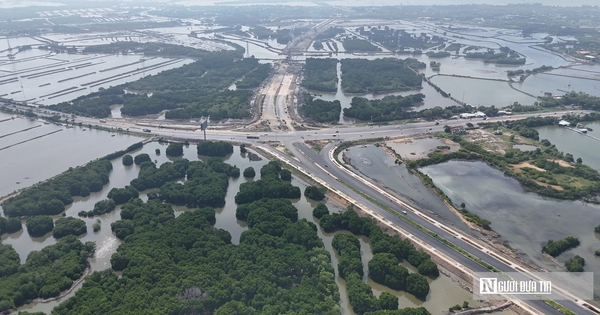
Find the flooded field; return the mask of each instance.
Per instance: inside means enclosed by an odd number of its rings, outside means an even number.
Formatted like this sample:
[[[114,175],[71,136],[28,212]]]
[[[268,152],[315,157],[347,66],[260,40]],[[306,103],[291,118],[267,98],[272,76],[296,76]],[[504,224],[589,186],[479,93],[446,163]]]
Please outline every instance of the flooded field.
[[[11,119],[12,115],[0,113],[0,167],[1,178],[0,183],[0,196],[7,195],[14,191],[47,179],[60,173],[73,166],[81,165],[89,161],[115,151],[123,149],[144,139],[136,137],[79,127],[69,128],[52,124],[46,124],[42,121],[34,121],[24,118]]]
[[[365,279],[373,288],[377,296],[384,290],[400,296],[400,307],[423,306],[434,312],[439,312],[452,305],[466,301],[473,306],[479,305],[473,300],[470,293],[460,288],[445,276],[441,276],[434,280],[430,280],[431,293],[425,301],[418,300],[411,295],[403,292],[396,292]],[[81,241],[95,241],[98,247],[96,255],[91,261],[92,271],[102,270],[110,267],[110,256],[114,253],[121,242],[111,233],[110,224],[120,218],[120,206],[113,212],[92,218],[83,218],[87,223],[89,232],[81,237]],[[120,158],[112,161],[114,168],[109,177],[110,181],[101,192],[93,193],[87,198],[75,198],[75,202],[67,207],[66,215],[76,217],[78,212],[82,210],[90,210],[95,202],[105,199],[109,191],[114,187],[123,187],[136,177],[139,171],[139,167],[135,165],[129,166],[123,166]],[[235,212],[236,206],[234,198],[239,190],[239,185],[249,179],[241,177],[237,179],[230,179],[225,206],[221,209],[216,209],[216,227],[226,229],[232,236],[232,242],[238,244],[241,233],[247,229],[245,223],[235,219]],[[39,238],[33,238],[28,235],[27,230],[4,236],[1,242],[13,245],[23,261],[30,252],[55,243],[57,241],[50,234]],[[179,159],[166,157],[163,153],[167,145],[152,142],[132,154],[147,153],[158,164]],[[236,165],[241,169],[251,166],[258,170],[269,161],[265,160],[251,162],[239,152],[239,147],[235,147],[233,154],[225,158],[225,162]],[[317,223],[312,214],[312,210],[317,203],[303,197],[292,201],[299,211],[299,217]],[[24,306],[20,310],[51,312],[49,311],[74,293],[73,291],[65,298],[47,303],[32,304]],[[336,281],[340,289],[342,314],[354,315],[348,303],[344,280],[337,276]],[[334,234],[324,233],[319,227],[318,234],[324,242],[327,249],[331,253],[333,266],[337,270],[338,258],[332,248],[331,244]],[[366,269],[368,261],[373,257],[368,240],[363,238],[360,243],[363,255],[363,263]],[[192,160],[204,159],[207,157],[197,156],[195,146],[185,147],[183,157]],[[339,212],[344,210],[340,205],[330,200],[328,206],[331,212]],[[97,219],[101,221],[102,229],[96,233],[92,232],[92,225]],[[293,177],[292,184],[304,190],[306,183]],[[183,207],[173,207],[177,215],[190,209]],[[140,198],[147,200],[146,194],[153,190],[148,190],[141,193]],[[161,154],[157,155],[154,149],[160,149]],[[414,273],[414,268],[407,266]]]
[[[529,76],[523,83],[513,83],[514,87],[518,89],[534,95],[538,95],[543,96],[546,91],[554,95],[562,95],[570,91],[579,91],[596,96],[600,96],[600,76],[597,74],[591,74],[596,77],[590,76],[590,73],[582,73],[584,74],[568,72],[566,73],[561,73],[557,71],[550,71],[552,72],[538,74]],[[583,77],[574,77],[574,75],[581,76]]]
[[[11,60],[0,60],[0,97],[20,101],[26,101],[34,104],[49,105],[71,100],[83,95],[95,92],[99,89],[137,80],[148,75],[153,75],[162,71],[178,67],[193,61],[189,59],[172,59],[156,57],[147,58],[141,55],[101,55],[57,54],[35,48],[18,53],[16,58]]]
[[[593,228],[600,223],[600,206],[576,201],[564,201],[542,197],[534,193],[525,191],[516,180],[507,177],[501,172],[481,162],[450,161],[445,163],[422,168],[421,171],[431,177],[436,185],[456,204],[465,203],[467,210],[491,221],[491,228],[508,241],[510,246],[525,254],[525,258],[531,259],[538,265],[551,271],[562,270],[562,265],[570,257],[578,255],[585,259],[585,271],[597,272],[600,268],[600,260],[593,252],[600,247],[600,242]],[[567,236],[578,237],[581,243],[577,248],[567,251],[556,258],[561,264],[557,266],[541,256],[541,248],[549,239],[558,240]],[[600,275],[596,272],[595,281],[600,281]]]
[[[401,139],[387,142],[386,144],[393,149],[396,153],[401,155],[403,159],[408,159],[410,160],[424,158],[430,153],[438,149],[446,150],[448,152],[456,152],[461,146],[448,140],[432,137],[424,137],[426,138],[414,139],[410,138],[406,139]]]
[[[406,96],[413,94],[421,93],[425,95],[424,102],[413,107],[412,110],[421,110],[436,107],[436,106],[445,107],[456,105],[458,104],[450,98],[445,98],[426,82],[422,82],[423,89],[379,94],[349,94],[344,92],[341,86],[341,63],[337,63],[337,70],[338,78],[337,91],[334,93],[329,93],[317,91],[311,91],[312,94],[316,95],[315,99],[321,99],[327,101],[332,101],[336,100],[340,101],[342,109],[339,122],[341,124],[346,124],[355,123],[354,119],[344,117],[343,113],[343,109],[351,107],[352,97],[362,97],[370,100],[377,99],[381,99],[387,96],[396,95]]]
[[[392,192],[395,196],[416,207],[423,210],[437,219],[448,224],[456,227],[467,233],[474,233],[452,212],[448,208],[436,194],[422,183],[420,179],[407,170],[403,164],[394,164],[395,159],[382,149],[370,145],[362,147],[355,147],[345,152],[346,156],[350,158],[353,166],[362,174],[372,179]]]
[[[594,122],[590,123],[583,123],[587,126],[593,129],[593,131],[588,131],[588,136],[581,134],[568,129],[555,126],[547,126],[535,128],[538,130],[540,139],[548,139],[551,143],[556,145],[557,149],[564,152],[573,154],[575,159],[579,157],[583,159],[583,163],[599,171],[600,171],[600,145],[600,141],[594,139],[589,136],[600,138],[600,122]]]
[[[532,105],[536,99],[510,88],[507,82],[506,82],[447,76],[435,76],[430,80],[442,89],[456,98],[474,106],[482,105],[487,106],[495,105],[497,107],[502,107],[512,105],[515,101],[525,105]]]

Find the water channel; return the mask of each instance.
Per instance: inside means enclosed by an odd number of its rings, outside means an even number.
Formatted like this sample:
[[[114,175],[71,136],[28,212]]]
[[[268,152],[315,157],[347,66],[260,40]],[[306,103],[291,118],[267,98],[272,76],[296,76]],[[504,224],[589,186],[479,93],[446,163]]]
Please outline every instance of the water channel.
[[[27,187],[56,175],[66,170],[70,167],[83,164],[98,157],[127,147],[132,144],[143,140],[142,138],[81,127],[70,128],[47,123],[43,121],[29,119],[0,112],[0,170],[2,177],[0,184],[0,196],[4,196],[16,190]]]
[[[434,280],[429,279],[431,292],[425,301],[418,300],[413,296],[404,292],[398,292],[374,283],[365,276],[365,280],[373,289],[377,296],[384,291],[396,294],[400,300],[400,307],[423,306],[434,314],[441,312],[452,305],[466,301],[472,306],[479,306],[477,302],[472,300],[472,295],[467,291],[458,288],[452,280],[443,275]],[[113,212],[92,218],[82,218],[86,221],[88,228],[88,233],[79,238],[83,241],[94,241],[97,245],[96,256],[91,259],[91,268],[93,272],[110,268],[110,258],[121,242],[113,234],[110,229],[110,224],[120,218],[120,206]],[[96,202],[105,199],[109,191],[114,187],[123,187],[136,177],[139,171],[139,167],[135,165],[129,166],[123,166],[120,159],[112,160],[114,168],[109,177],[110,181],[101,191],[84,198],[76,197],[74,203],[68,206],[65,212],[67,216],[77,217],[77,213],[82,210],[90,210]],[[238,244],[241,233],[247,229],[245,223],[235,219],[235,211],[236,207],[234,198],[239,189],[240,184],[250,179],[240,178],[230,180],[229,186],[226,196],[226,202],[224,207],[216,210],[216,227],[227,230],[232,236],[232,243]],[[13,245],[23,261],[31,251],[40,249],[56,242],[50,233],[42,237],[36,238],[30,237],[25,229],[17,233],[5,235],[1,239],[3,243]],[[195,146],[184,147],[184,157],[172,158],[164,156],[165,144],[151,142],[132,154],[147,153],[158,164],[183,158],[191,160],[207,159],[197,155]],[[225,158],[225,162],[236,165],[242,170],[249,166],[254,167],[257,172],[257,179],[261,178],[258,171],[268,160],[264,159],[260,161],[251,161],[239,152],[239,147],[235,147],[233,154]],[[299,217],[317,223],[312,214],[312,210],[317,203],[303,197],[292,201],[299,211]],[[64,298],[47,303],[31,304],[22,307],[18,310],[49,312],[62,301],[74,294],[75,290]],[[331,246],[332,239],[334,234],[324,233],[320,227],[318,233],[332,257],[332,264],[337,273],[338,258]],[[354,314],[349,305],[343,279],[336,277],[336,281],[340,289],[342,314]],[[368,262],[372,257],[369,240],[363,237],[360,241],[365,271]],[[331,212],[339,212],[345,210],[336,202],[329,200],[327,204]],[[293,176],[292,184],[298,186],[303,191],[307,184]],[[92,232],[92,226],[98,218],[103,226],[99,232]],[[184,207],[174,207],[176,214],[191,210]],[[148,192],[153,190],[148,190],[141,193],[140,197],[146,201]],[[156,148],[160,150],[160,154],[155,153]],[[407,266],[414,273],[414,267]]]
[[[525,254],[525,258],[530,259],[538,265],[552,271],[562,270],[562,266],[553,263],[542,257],[541,248],[549,239],[558,240],[570,235],[579,238],[581,245],[558,256],[557,260],[562,264],[569,258],[578,255],[585,259],[585,271],[600,271],[600,260],[593,252],[600,247],[600,242],[594,232],[594,227],[600,223],[600,206],[576,201],[564,201],[543,197],[531,192],[525,191],[516,180],[505,176],[501,171],[494,169],[483,162],[450,161],[441,164],[425,167],[420,170],[431,177],[436,185],[456,204],[465,203],[466,209],[492,222],[491,228],[508,241],[510,246]],[[596,274],[596,281],[600,280],[600,275]]]

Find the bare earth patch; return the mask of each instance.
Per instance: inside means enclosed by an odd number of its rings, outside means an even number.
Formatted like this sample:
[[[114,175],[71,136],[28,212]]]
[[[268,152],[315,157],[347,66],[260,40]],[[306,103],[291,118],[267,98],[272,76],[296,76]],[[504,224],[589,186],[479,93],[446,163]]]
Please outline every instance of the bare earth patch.
[[[556,185],[552,185],[535,180],[532,180],[536,183],[541,186],[550,187],[556,190],[557,190],[561,191],[565,189],[564,188],[560,186]]]
[[[573,168],[574,166],[565,161],[556,159],[547,159],[547,161],[554,162],[558,164],[563,167],[566,167]]]
[[[420,135],[422,136],[409,137],[386,142],[386,145],[392,149],[396,153],[400,155],[402,159],[409,160],[414,160],[422,158],[427,158],[428,154],[433,152],[448,153],[458,151],[460,145],[448,139],[440,138],[430,135]]]
[[[505,141],[502,136],[498,136],[493,134],[492,132],[485,129],[475,129],[467,132],[466,136],[466,140],[471,142],[475,142],[479,143],[482,147],[488,151],[504,154],[507,149],[511,148],[512,144]]]
[[[541,172],[545,172],[546,170],[543,169],[531,164],[530,162],[526,161],[518,164],[512,165],[513,170],[516,172],[521,172],[522,168],[527,167],[527,168],[531,168],[537,170]]]

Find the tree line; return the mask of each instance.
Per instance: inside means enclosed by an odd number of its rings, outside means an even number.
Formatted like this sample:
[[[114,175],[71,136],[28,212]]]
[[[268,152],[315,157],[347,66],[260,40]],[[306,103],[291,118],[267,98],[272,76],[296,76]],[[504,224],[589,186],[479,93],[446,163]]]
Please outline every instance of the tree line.
[[[327,59],[307,58],[305,63],[304,72],[304,77],[302,82],[302,86],[311,90],[327,92],[336,92],[338,79],[337,76],[337,67],[338,59]]]
[[[272,161],[262,167],[260,171],[261,175],[261,179],[254,181],[241,183],[239,192],[235,195],[235,202],[238,204],[243,204],[250,203],[263,198],[280,198],[297,199],[301,197],[301,193],[300,189],[289,182],[291,179],[291,174],[288,170],[282,169],[280,163],[277,161]]]
[[[28,256],[24,264],[21,264],[19,256],[11,245],[0,244],[0,313],[23,305],[27,301],[39,298],[50,298],[58,296],[60,292],[70,288],[74,281],[82,276],[87,264],[87,259],[93,251],[94,245],[91,241],[84,244],[71,234],[59,240],[56,244],[47,246],[39,251],[32,251]]]
[[[365,121],[371,120],[377,122],[403,119],[416,115],[412,112],[407,110],[416,105],[423,102],[425,95],[421,93],[406,96],[394,95],[385,96],[383,99],[378,99],[370,100],[360,97],[353,97],[351,103],[351,108],[344,108],[344,116],[359,119]]]
[[[341,110],[341,104],[339,100],[329,101],[318,99],[314,99],[310,94],[306,93],[304,97],[305,102],[299,109],[304,116],[314,120],[318,122],[325,123],[336,123],[339,121],[339,117]]]
[[[165,109],[173,110],[167,113],[166,118],[171,119],[185,119],[211,116],[215,120],[230,118],[246,118],[250,116],[249,110],[250,106],[248,102],[250,92],[241,88],[244,84],[250,87],[256,85],[257,81],[265,77],[269,71],[265,65],[260,65],[256,59],[248,58],[236,61],[236,57],[228,53],[216,52],[203,55],[202,59],[178,68],[167,70],[153,76],[148,76],[139,80],[95,92],[78,98],[72,101],[49,106],[50,109],[82,115],[102,118],[110,116],[110,106],[116,104],[122,104],[121,113],[125,115],[136,116],[156,114]],[[236,79],[248,75],[248,79],[237,91],[223,90]],[[147,92],[135,94],[125,92],[125,90]]]
[[[330,256],[317,235],[315,225],[305,220],[297,220],[297,210],[289,200],[273,199],[263,199],[250,204],[246,219],[249,227],[241,236],[239,245],[232,245],[229,232],[214,227],[216,213],[209,207],[183,213],[176,218],[170,205],[153,199],[145,203],[137,199],[124,204],[121,219],[113,224],[115,233],[125,241],[111,258],[112,270],[123,272],[120,278],[110,270],[96,272],[89,276],[77,294],[58,306],[52,313],[59,315],[88,313],[95,314],[205,313],[222,315],[229,314],[281,314],[290,313],[339,315],[339,292],[334,280],[334,271],[330,262]]]
[[[580,242],[576,237],[569,236],[557,241],[549,240],[547,244],[543,246],[542,251],[554,257],[558,256],[567,250],[579,246]]]
[[[396,262],[406,260],[412,265],[418,268],[418,274],[408,275],[408,271],[404,272],[401,268],[391,267],[388,255],[378,257],[369,267],[369,275],[374,281],[398,290],[404,290],[422,299],[426,297],[429,292],[429,286],[423,274],[434,278],[440,275],[436,264],[431,260],[429,255],[421,250],[417,250],[409,240],[402,239],[397,236],[392,236],[384,232],[371,218],[361,217],[350,207],[345,213],[321,213],[320,224],[324,231],[330,233],[340,230],[347,230],[356,235],[364,235],[370,238],[373,255],[384,254],[389,254],[394,257]],[[368,295],[362,295],[362,299],[359,299],[359,304],[376,305]],[[340,259],[340,265],[338,269],[347,268],[356,265],[357,261],[353,263],[347,262],[343,267]],[[350,274],[352,268],[345,272]],[[392,276],[383,276],[385,273]],[[367,308],[372,311],[377,309]],[[363,273],[357,272],[359,276]]]
[[[425,64],[414,59],[408,58],[403,60],[394,58],[384,58],[375,60],[357,59],[343,59],[341,62],[342,78],[342,87],[346,93],[378,93],[416,89],[420,89],[422,85],[422,78],[411,69],[415,69],[425,68]]]

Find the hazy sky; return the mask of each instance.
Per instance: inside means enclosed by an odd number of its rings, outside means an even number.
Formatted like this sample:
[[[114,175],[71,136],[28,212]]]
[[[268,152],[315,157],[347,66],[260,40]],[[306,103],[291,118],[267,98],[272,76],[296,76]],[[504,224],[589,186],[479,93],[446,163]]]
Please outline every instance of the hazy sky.
[[[502,0],[311,0],[245,0],[243,4],[257,4],[261,3],[268,4],[308,5],[325,2],[337,6],[367,6],[390,5],[449,5],[472,4],[485,4],[502,5],[520,3],[543,3],[544,5],[563,6],[600,5],[600,0]],[[77,2],[83,0],[52,0],[48,1],[40,0],[0,0],[0,8],[21,7],[41,5],[48,5],[63,6],[68,3]],[[173,3],[187,5],[212,5],[222,3],[233,2],[231,0],[146,0],[142,2],[152,2]],[[135,0],[125,0],[124,3],[135,3]],[[243,2],[239,0],[232,0],[238,2]]]

